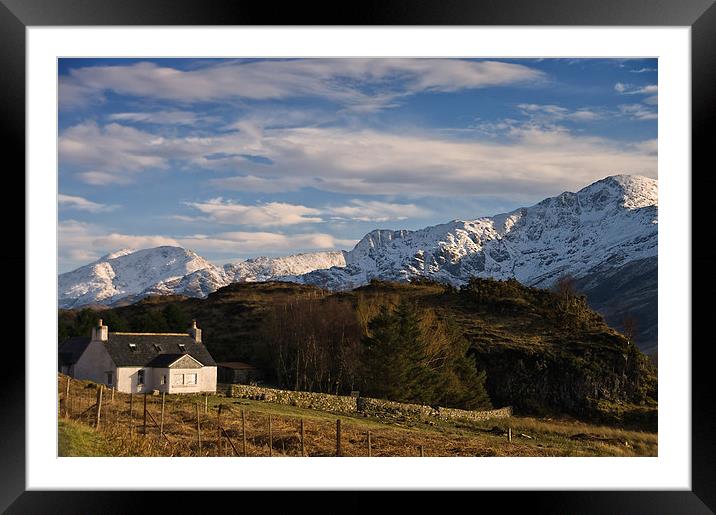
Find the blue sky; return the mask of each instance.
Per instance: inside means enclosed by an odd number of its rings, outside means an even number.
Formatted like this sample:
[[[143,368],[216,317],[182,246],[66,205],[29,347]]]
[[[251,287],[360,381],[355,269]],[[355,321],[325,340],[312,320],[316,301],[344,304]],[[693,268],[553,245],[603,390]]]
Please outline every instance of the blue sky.
[[[508,211],[566,191],[574,191],[608,175],[622,173],[657,176],[657,59],[60,59],[59,64],[59,240],[60,272],[68,271],[121,248],[143,248],[165,244],[184,246],[215,262],[222,263],[255,256],[350,248],[366,233],[375,228],[414,229],[458,219],[471,219]]]

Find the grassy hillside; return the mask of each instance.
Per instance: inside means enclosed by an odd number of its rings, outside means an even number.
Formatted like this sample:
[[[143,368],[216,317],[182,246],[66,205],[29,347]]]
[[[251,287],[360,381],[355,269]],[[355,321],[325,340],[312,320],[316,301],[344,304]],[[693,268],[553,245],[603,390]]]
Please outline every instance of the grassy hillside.
[[[221,289],[204,299],[176,297],[153,297],[132,305],[102,311],[101,315],[112,330],[151,331],[183,331],[193,317],[204,330],[204,340],[217,361],[241,360],[267,365],[266,350],[278,336],[271,332],[277,322],[290,323],[281,318],[302,319],[301,311],[329,321],[328,325],[346,324],[345,316],[354,317],[357,329],[350,323],[351,330],[368,333],[370,323],[384,306],[395,306],[407,300],[457,325],[467,340],[478,369],[486,372],[488,392],[494,406],[511,405],[524,414],[568,414],[582,418],[637,427],[656,428],[656,375],[645,356],[622,335],[605,324],[600,315],[590,309],[584,298],[567,291],[556,293],[523,286],[517,282],[476,279],[460,290],[432,282],[406,283],[376,282],[349,292],[331,293],[315,287],[284,283],[236,283]],[[60,335],[86,334],[98,315],[90,310],[60,312]],[[342,384],[343,390],[359,386]]]

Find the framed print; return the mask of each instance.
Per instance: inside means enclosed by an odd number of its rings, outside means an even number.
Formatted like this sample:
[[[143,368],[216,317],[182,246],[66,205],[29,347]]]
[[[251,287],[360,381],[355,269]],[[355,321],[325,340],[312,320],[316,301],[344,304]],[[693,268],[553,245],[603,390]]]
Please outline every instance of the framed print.
[[[706,382],[705,344],[693,343],[710,303],[692,301],[691,279],[708,292],[712,255],[691,249],[709,230],[707,175],[705,130],[712,118],[716,10],[710,1],[601,4],[515,2],[477,7],[468,1],[414,5],[386,2],[325,11],[318,26],[310,8],[269,13],[253,4],[171,2],[113,3],[92,8],[80,2],[2,1],[3,113],[6,154],[19,157],[12,197],[26,202],[24,232],[13,215],[3,257],[14,307],[25,301],[25,348],[8,345],[16,355],[4,393],[7,429],[3,444],[3,508],[16,513],[61,509],[126,512],[137,497],[98,491],[293,490],[465,490],[489,496],[518,494],[539,511],[600,512],[710,513],[714,506],[712,389]]]

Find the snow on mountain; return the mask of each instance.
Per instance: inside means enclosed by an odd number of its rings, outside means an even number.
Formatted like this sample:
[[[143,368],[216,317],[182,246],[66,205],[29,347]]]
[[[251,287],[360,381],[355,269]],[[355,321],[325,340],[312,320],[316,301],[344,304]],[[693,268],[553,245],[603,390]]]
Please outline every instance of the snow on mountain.
[[[59,276],[59,307],[70,308],[92,303],[100,303],[109,304],[124,297],[138,294],[151,288],[181,280],[188,275],[201,270],[215,270],[221,275],[221,270],[193,252],[179,247],[164,246],[155,248],[139,250],[126,249],[106,255],[94,262]]]
[[[89,304],[112,304],[123,299],[135,301],[148,295],[180,294],[195,297],[204,297],[222,287],[237,281],[263,281],[282,276],[302,274],[321,268],[328,268],[345,264],[342,251],[308,253],[276,258],[260,257],[218,267],[191,251],[178,247],[167,246],[141,250],[125,249],[108,254],[90,264],[59,276],[59,307],[71,308]]]
[[[504,279],[513,277],[526,284],[548,288],[560,275],[584,276],[598,266],[614,269],[633,261],[657,256],[657,213],[658,209],[657,180],[639,176],[618,175],[595,182],[576,193],[566,192],[530,207],[518,209],[509,213],[467,221],[458,220],[414,231],[375,230],[368,234],[345,256],[346,266],[314,271],[291,280],[336,290],[349,289],[365,284],[372,279],[405,280],[421,276],[457,285],[465,283],[471,276],[489,277]]]
[[[111,304],[124,298],[129,300],[152,294],[181,294],[200,298],[232,282],[280,279],[315,285],[334,290],[350,289],[367,283],[373,278],[405,281],[421,276],[458,285],[475,276],[503,279],[513,277],[528,285],[548,287],[561,275],[569,274],[577,278],[590,276],[593,284],[631,262],[657,258],[657,180],[639,176],[617,175],[596,182],[575,193],[566,192],[531,206],[503,214],[466,221],[458,220],[418,230],[375,230],[369,233],[350,251],[317,252],[275,258],[259,257],[217,267],[193,252],[179,247],[163,247],[141,250],[124,249],[107,255],[90,264],[59,276],[59,307],[69,308],[94,303]]]
[[[266,281],[279,277],[301,275],[316,270],[345,266],[344,251],[329,251],[323,252],[305,253],[282,257],[272,258],[263,256],[225,265],[223,269],[232,282],[244,281],[249,282]]]

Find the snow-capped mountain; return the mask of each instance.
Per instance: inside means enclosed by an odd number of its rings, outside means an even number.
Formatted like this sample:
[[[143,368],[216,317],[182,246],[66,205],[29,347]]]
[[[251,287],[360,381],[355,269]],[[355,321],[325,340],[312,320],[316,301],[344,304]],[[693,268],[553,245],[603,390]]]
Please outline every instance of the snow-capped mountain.
[[[192,251],[177,247],[166,246],[156,248],[139,250],[125,249],[104,256],[94,262],[59,276],[59,307],[75,307],[92,303],[109,304],[126,296],[139,294],[148,289],[166,290],[168,286],[197,271],[219,269]]]
[[[597,267],[618,268],[630,262],[657,256],[657,219],[658,201],[656,180],[638,176],[618,175],[598,181],[575,193],[566,192],[530,207],[518,209],[509,213],[467,221],[458,220],[414,231],[375,230],[365,236],[345,257],[346,266],[314,271],[291,279],[336,290],[353,288],[374,279],[405,280],[421,276],[457,285],[465,283],[471,276],[489,277],[504,279],[513,277],[525,284],[548,288],[560,275],[584,276]]]
[[[202,258],[192,251],[180,247],[165,246],[143,250],[125,249],[106,255],[94,262],[59,276],[59,307],[72,308],[90,304],[113,304],[123,299],[135,301],[149,295],[179,294],[194,297],[204,297],[222,287],[234,282],[244,281],[248,282],[263,281],[282,276],[302,274],[321,268],[328,268],[345,264],[342,251],[319,252],[274,258],[261,257],[229,264],[219,267]]]
[[[298,254],[284,257],[271,258],[264,256],[224,265],[224,270],[231,282],[245,281],[246,282],[267,281],[278,277],[302,275],[315,270],[345,266],[344,251],[330,251]]]
[[[656,344],[658,196],[657,180],[639,176],[617,175],[596,182],[575,193],[566,192],[531,206],[503,214],[466,221],[458,220],[418,230],[375,230],[369,233],[350,251],[319,252],[274,258],[261,257],[219,266],[213,265],[193,252],[179,247],[161,247],[136,251],[121,250],[59,277],[59,307],[70,308],[93,303],[112,304],[120,300],[133,301],[149,294],[181,294],[200,298],[232,282],[249,282],[276,279],[316,285],[333,290],[351,289],[377,279],[408,281],[415,277],[426,277],[456,285],[464,284],[472,276],[504,279],[513,277],[528,285],[549,288],[558,277],[567,274],[573,276],[594,307],[604,314],[609,324],[619,327],[624,314],[634,315],[644,322],[643,334],[650,336],[642,348]]]

